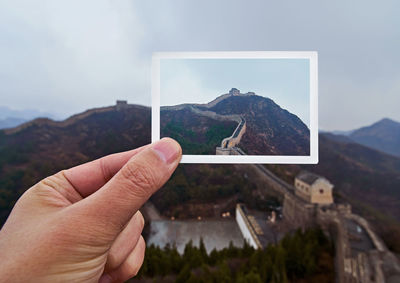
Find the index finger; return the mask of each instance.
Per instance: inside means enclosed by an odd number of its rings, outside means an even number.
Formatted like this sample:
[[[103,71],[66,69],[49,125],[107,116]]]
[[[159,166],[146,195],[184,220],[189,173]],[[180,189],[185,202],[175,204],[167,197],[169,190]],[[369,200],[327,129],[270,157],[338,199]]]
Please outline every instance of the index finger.
[[[82,164],[64,171],[65,176],[77,192],[83,197],[87,197],[96,191],[106,183],[127,163],[129,159],[149,146],[149,144],[136,149],[119,153],[112,154],[84,164]]]

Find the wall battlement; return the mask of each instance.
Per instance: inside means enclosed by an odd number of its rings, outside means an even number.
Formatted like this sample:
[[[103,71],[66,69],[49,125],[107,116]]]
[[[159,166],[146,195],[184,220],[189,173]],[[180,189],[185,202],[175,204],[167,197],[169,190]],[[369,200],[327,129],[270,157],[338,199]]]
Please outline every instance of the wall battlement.
[[[259,164],[252,164],[247,166],[248,170],[251,168],[253,173],[258,174],[259,179],[265,181],[266,190],[273,190],[274,193],[280,194],[283,201],[283,219],[288,222],[293,229],[299,228],[304,229],[311,227],[318,226],[332,239],[335,244],[335,260],[336,282],[342,283],[368,283],[395,282],[400,276],[400,265],[395,255],[389,251],[383,242],[370,226],[369,222],[360,216],[352,213],[350,204],[336,204],[336,203],[321,205],[307,202],[295,194],[295,188],[277,177],[265,167]],[[225,154],[234,155],[242,155],[246,154],[238,147],[232,147],[219,150],[225,150]]]

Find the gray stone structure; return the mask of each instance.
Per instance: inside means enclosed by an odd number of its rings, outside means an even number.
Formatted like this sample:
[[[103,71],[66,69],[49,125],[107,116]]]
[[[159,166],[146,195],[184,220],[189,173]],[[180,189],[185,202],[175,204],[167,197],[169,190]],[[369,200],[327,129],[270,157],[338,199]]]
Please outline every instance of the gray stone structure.
[[[318,225],[322,228],[326,235],[332,239],[335,245],[335,266],[336,282],[343,283],[389,283],[400,282],[400,266],[399,261],[395,255],[389,251],[383,242],[373,230],[367,220],[358,215],[352,213],[350,204],[321,204],[309,202],[295,194],[295,187],[287,183],[276,176],[264,166],[259,164],[253,164],[246,167],[253,174],[257,174],[259,179],[265,182],[265,187],[274,193],[281,196],[280,199],[283,200],[283,219],[290,224],[291,229],[304,229]],[[238,147],[225,148],[226,154],[233,155],[244,155],[245,153]]]
[[[126,109],[128,106],[128,102],[125,100],[117,100],[116,103],[116,110],[119,111],[123,109]]]
[[[246,131],[246,122],[244,118],[240,116],[240,121],[238,125],[231,136],[223,139],[221,143],[221,146],[216,148],[216,154],[219,155],[230,155],[230,151],[229,148],[236,147],[234,146],[238,145],[242,137]]]
[[[300,176],[296,179],[303,185],[305,191],[311,188],[315,180],[323,180],[324,198],[314,198],[310,195],[299,194],[296,184],[289,184],[276,176],[264,166],[259,164],[246,165],[246,171],[253,176],[257,176],[257,180],[263,184],[268,193],[277,196],[283,203],[282,213],[283,219],[293,229],[304,229],[318,225],[333,241],[335,245],[335,258],[336,282],[345,283],[363,283],[400,282],[400,265],[397,258],[386,247],[383,242],[373,230],[365,219],[352,213],[350,204],[334,204],[331,192],[333,185],[319,175],[309,182]],[[196,113],[220,120],[229,120],[238,122],[238,126],[232,136],[225,139],[221,142],[221,146],[216,148],[216,154],[229,155],[246,155],[238,146],[240,139],[246,130],[245,123],[239,115],[220,115],[204,109],[210,108],[229,96],[255,95],[252,93],[243,94],[237,89],[233,88],[227,93],[206,104],[192,105],[185,104],[171,107],[164,107],[160,109],[181,109],[188,107]],[[311,172],[308,176],[315,176]],[[317,190],[321,190],[320,183]],[[240,135],[239,139],[234,139]]]

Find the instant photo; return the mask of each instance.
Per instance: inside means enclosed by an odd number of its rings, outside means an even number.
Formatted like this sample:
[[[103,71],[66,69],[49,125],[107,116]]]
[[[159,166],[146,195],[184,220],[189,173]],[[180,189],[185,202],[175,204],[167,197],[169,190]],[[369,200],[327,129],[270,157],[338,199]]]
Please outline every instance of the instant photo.
[[[181,144],[183,152],[182,163],[318,163],[317,56],[316,52],[185,52],[178,53],[166,52],[154,54],[152,64],[152,141],[165,137],[172,137]]]

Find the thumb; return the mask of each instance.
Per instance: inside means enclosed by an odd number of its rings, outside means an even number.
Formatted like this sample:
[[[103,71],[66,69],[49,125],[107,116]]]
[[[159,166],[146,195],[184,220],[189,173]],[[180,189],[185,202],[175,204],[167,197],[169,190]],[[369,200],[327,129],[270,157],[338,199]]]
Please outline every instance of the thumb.
[[[131,158],[112,179],[96,192],[91,195],[80,202],[83,210],[84,217],[89,217],[101,226],[106,225],[106,229],[110,231],[112,236],[116,236],[151,195],[156,191],[168,180],[179,163],[182,153],[181,148],[177,142],[169,138],[164,138],[145,149]]]

